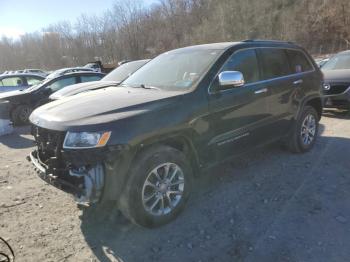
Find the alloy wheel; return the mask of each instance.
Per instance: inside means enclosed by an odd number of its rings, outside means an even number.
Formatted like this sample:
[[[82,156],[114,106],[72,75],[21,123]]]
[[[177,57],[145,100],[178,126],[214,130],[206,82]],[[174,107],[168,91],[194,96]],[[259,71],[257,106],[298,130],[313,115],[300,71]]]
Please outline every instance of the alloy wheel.
[[[312,114],[307,114],[302,124],[301,129],[301,137],[302,143],[306,146],[308,146],[314,141],[316,133],[316,119],[314,115]]]
[[[177,164],[171,163],[163,163],[155,168],[148,174],[143,186],[142,191],[142,199],[143,205],[146,211],[150,214],[154,216],[159,216],[166,215],[173,211],[177,207],[181,200],[183,196],[185,183],[184,174],[181,168]]]

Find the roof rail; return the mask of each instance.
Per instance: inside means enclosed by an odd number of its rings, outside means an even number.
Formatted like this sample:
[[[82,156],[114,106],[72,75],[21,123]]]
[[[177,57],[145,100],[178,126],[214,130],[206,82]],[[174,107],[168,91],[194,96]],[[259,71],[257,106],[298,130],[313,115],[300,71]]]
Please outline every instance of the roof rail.
[[[289,41],[273,40],[256,39],[247,39],[242,41],[243,42],[268,42],[272,43],[270,42],[275,43],[285,43],[294,44],[294,42]]]

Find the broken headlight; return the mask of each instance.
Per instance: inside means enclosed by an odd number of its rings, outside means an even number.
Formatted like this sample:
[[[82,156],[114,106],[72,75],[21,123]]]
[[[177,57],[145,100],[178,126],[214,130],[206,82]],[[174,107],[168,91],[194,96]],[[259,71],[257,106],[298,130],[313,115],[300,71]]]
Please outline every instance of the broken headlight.
[[[111,135],[111,132],[67,132],[66,136],[64,141],[63,148],[72,149],[78,149],[91,148],[102,147],[106,145]]]

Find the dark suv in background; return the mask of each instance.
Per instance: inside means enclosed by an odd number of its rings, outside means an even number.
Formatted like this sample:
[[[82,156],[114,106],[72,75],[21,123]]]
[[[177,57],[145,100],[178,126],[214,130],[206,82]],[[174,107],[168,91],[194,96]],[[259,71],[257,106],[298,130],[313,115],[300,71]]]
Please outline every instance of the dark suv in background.
[[[327,108],[336,108],[341,109],[350,110],[350,51],[345,51],[339,53],[334,56],[327,62],[322,66],[322,71],[324,75],[324,88],[323,92],[324,94],[324,106]]]
[[[155,227],[168,222],[179,214],[195,185],[193,178],[201,174],[201,170],[268,143],[279,141],[286,143],[291,151],[301,153],[310,150],[314,145],[318,132],[318,125],[322,112],[321,92],[322,84],[322,74],[313,60],[301,47],[291,43],[271,41],[247,41],[233,43],[219,43],[187,47],[167,52],[156,57],[124,81],[120,87],[114,87],[83,93],[47,104],[35,110],[29,119],[33,125],[32,131],[38,147],[28,158],[34,165],[40,177],[49,183],[74,195],[78,203],[87,205],[113,199],[125,215],[136,224],[148,227]]]

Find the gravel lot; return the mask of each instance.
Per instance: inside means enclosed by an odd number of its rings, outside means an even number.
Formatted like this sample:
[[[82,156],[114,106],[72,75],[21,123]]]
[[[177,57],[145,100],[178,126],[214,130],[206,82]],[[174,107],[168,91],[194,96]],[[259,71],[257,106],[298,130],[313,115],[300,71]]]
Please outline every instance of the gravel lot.
[[[154,230],[140,228],[129,223],[110,205],[86,211],[79,210],[68,195],[47,185],[37,177],[25,157],[32,149],[33,143],[28,128],[18,128],[13,135],[0,137],[0,236],[8,240],[16,254],[16,261],[204,261],[344,261],[349,261],[350,251],[350,116],[338,113],[327,113],[321,122],[321,136],[312,152],[302,155],[291,154],[275,144],[208,171],[197,182],[197,188],[182,215],[173,223]]]

